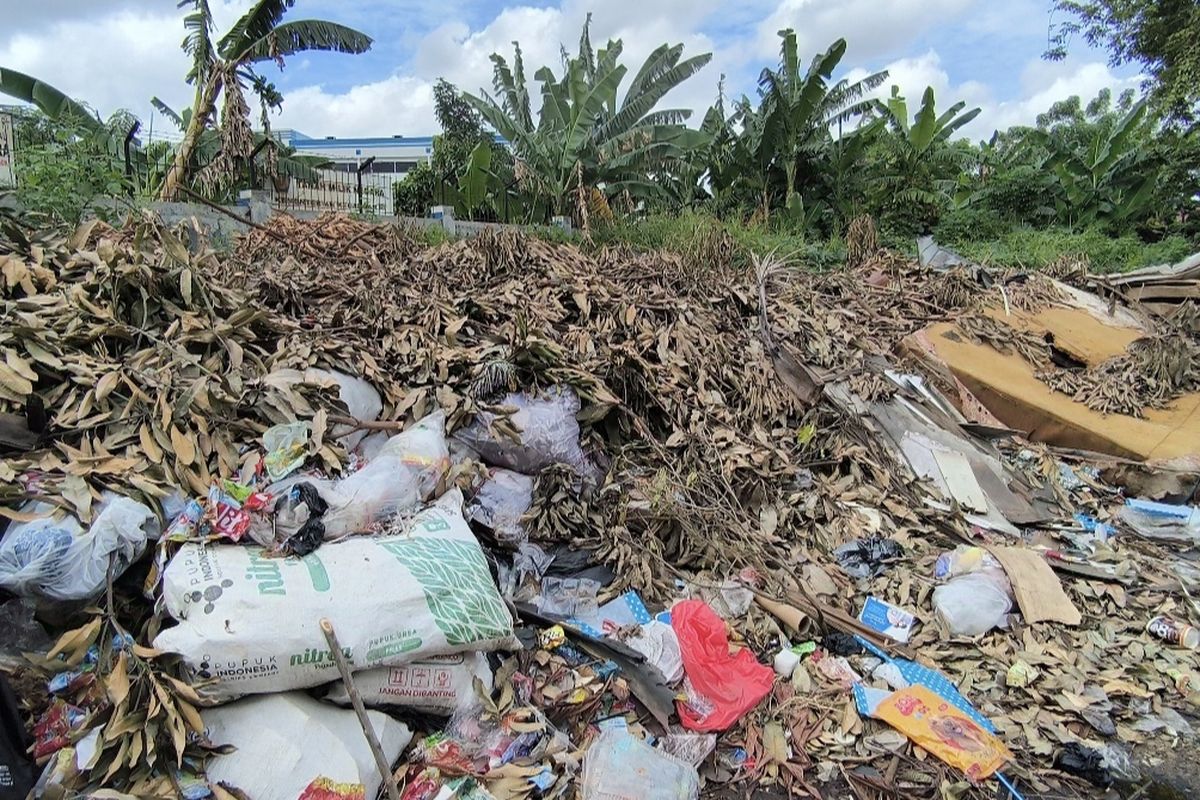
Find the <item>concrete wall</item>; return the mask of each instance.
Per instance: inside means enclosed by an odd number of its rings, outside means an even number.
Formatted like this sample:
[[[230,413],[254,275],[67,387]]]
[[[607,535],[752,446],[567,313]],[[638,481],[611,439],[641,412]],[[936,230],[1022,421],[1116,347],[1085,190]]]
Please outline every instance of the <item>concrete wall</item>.
[[[277,210],[272,207],[265,193],[256,192],[246,205],[221,206],[230,213],[226,214],[202,203],[168,202],[153,201],[144,206],[156,214],[168,225],[194,220],[207,235],[218,240],[227,240],[250,229],[249,225],[234,218],[247,219],[255,223],[264,223],[277,212],[303,220],[316,220],[323,212],[303,210]],[[473,237],[484,230],[522,229],[528,226],[458,220],[448,213],[439,218],[430,218],[403,216],[375,218],[382,223],[388,222],[408,227],[443,228],[451,238]],[[105,197],[93,206],[103,210],[107,215],[121,216],[130,209],[128,205]]]

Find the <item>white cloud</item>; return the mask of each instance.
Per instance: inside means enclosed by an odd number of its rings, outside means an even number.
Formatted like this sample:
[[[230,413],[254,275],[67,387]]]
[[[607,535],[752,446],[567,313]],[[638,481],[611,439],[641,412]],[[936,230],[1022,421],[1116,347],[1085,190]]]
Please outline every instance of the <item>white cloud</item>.
[[[287,94],[283,114],[273,127],[293,127],[313,136],[340,136],[349,137],[369,135],[380,136],[403,135],[412,136],[427,135],[436,129],[433,113],[432,82],[408,76],[393,76],[382,81],[356,86],[343,93],[329,93],[317,85],[294,90]]]
[[[953,82],[936,51],[930,50],[923,55],[896,60],[884,66],[889,72],[889,80],[872,94],[881,98],[890,94],[891,86],[896,85],[908,100],[910,114],[914,113],[926,86],[934,88],[938,110],[944,110],[957,101],[965,101],[968,109],[979,106],[981,114],[957,133],[973,140],[989,138],[994,131],[1012,126],[1033,124],[1037,115],[1047,110],[1056,102],[1078,94],[1086,103],[1105,87],[1117,94],[1125,88],[1136,88],[1140,79],[1119,77],[1105,64],[1097,62],[1070,62],[1051,64],[1035,58],[1025,65],[1022,82],[1025,90],[1019,98],[998,102],[989,87],[978,81]],[[867,70],[854,69],[846,77],[855,81],[867,75]]]
[[[316,87],[288,91],[280,123],[316,135],[382,135],[427,133],[436,130],[431,85],[439,76],[472,93],[492,90],[492,53],[501,53],[512,65],[513,41],[520,41],[534,110],[540,106],[539,88],[533,74],[545,64],[561,75],[561,47],[574,56],[586,14],[582,0],[569,0],[560,8],[513,7],[501,11],[486,27],[474,31],[462,22],[448,22],[424,36],[415,54],[412,73],[397,73],[380,81],[354,87],[338,96]],[[635,0],[621,0],[593,14],[591,41],[596,50],[605,46],[609,39],[622,39],[623,61],[633,74],[652,50],[664,42],[684,44],[684,58],[715,50],[709,37],[680,25],[680,21],[700,22],[718,3],[667,0],[639,13]],[[664,99],[663,106],[697,109],[701,115],[715,98],[718,75],[731,61],[718,52],[710,64]]]
[[[917,36],[936,26],[949,24],[970,7],[980,4],[979,0],[782,0],[778,7],[758,25],[755,53],[760,57],[775,58],[779,51],[778,31],[790,27],[796,31],[801,59],[805,62],[813,54],[824,51],[836,38],[846,38],[848,42],[848,58],[860,63],[894,55],[908,48]]]

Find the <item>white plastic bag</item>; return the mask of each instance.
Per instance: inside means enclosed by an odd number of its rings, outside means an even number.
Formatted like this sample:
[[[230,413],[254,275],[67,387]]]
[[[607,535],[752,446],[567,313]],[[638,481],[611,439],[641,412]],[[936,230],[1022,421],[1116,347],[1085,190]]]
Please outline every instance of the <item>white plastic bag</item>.
[[[534,478],[506,469],[498,468],[490,471],[488,479],[481,485],[473,498],[467,503],[466,514],[468,519],[478,523],[493,531],[498,542],[515,548],[528,539],[521,519],[533,503]]]
[[[207,780],[233,786],[256,800],[295,800],[301,797],[375,797],[382,782],[366,738],[354,712],[329,706],[298,692],[249,698],[218,708],[204,709],[201,713],[208,737],[215,745],[235,745],[236,751],[211,757],[206,764]],[[380,712],[370,711],[367,715],[387,761],[394,764],[413,736],[404,724]]]
[[[121,575],[144,551],[149,533],[159,531],[158,519],[150,508],[129,498],[110,495],[99,507],[96,517],[86,533],[73,517],[56,520],[50,518],[12,525],[0,544],[0,586],[16,594],[63,601],[83,600],[96,596],[105,588],[110,559],[115,561],[115,575]],[[48,506],[37,504],[31,507],[34,513],[50,512]]]
[[[295,383],[312,383],[320,385],[328,385],[331,381],[339,387],[339,397],[346,406],[350,416],[360,421],[372,421],[377,420],[382,410],[382,400],[379,394],[369,382],[341,372],[313,368],[304,370],[286,369],[277,370],[268,376],[268,380],[280,379]],[[365,430],[354,431],[350,425],[334,425],[332,433],[347,450],[354,449],[367,434]]]
[[[625,730],[611,729],[603,731],[586,752],[584,758],[581,793],[583,800],[696,800],[699,794],[699,778],[695,767],[660,752]]]
[[[387,440],[376,457],[359,470],[339,481],[315,479],[293,480],[268,487],[268,494],[285,497],[276,507],[274,517],[256,520],[251,528],[251,537],[265,547],[275,546],[305,525],[313,511],[305,505],[290,504],[286,498],[287,489],[300,483],[311,484],[328,507],[320,516],[324,539],[328,540],[370,530],[375,524],[416,508],[433,497],[448,469],[449,454],[444,431],[445,414],[439,410],[426,416],[411,428]]]
[[[257,546],[185,544],[167,566],[162,580],[165,609],[179,624],[158,634],[153,646],[182,655],[188,668],[198,677],[217,679],[201,691],[213,700],[227,700],[243,694],[282,691],[327,683],[336,676],[336,669],[318,621],[329,618],[354,670],[399,664],[437,654],[516,648],[510,615],[494,584],[483,553],[462,516],[462,494],[456,489],[445,494],[436,504],[416,514],[403,533],[380,537],[356,537],[328,544],[302,558],[270,558]]]
[[[589,461],[580,444],[580,429],[576,416],[581,407],[579,398],[569,386],[553,386],[537,398],[523,393],[508,394],[497,406],[515,410],[506,417],[507,423],[520,432],[517,442],[492,427],[501,415],[488,411],[481,411],[470,426],[455,433],[455,438],[476,450],[487,463],[531,475],[559,462],[571,466],[582,479],[592,482],[599,480],[595,466]]]
[[[993,628],[1005,626],[1012,607],[1011,587],[1002,570],[985,569],[956,577],[933,591],[933,603],[936,611],[954,635],[976,636],[985,633]]]
[[[354,674],[354,683],[365,705],[373,707],[388,706],[403,707],[436,714],[447,715],[475,701],[474,680],[477,676],[489,693],[493,684],[493,676],[485,654],[476,652],[434,656],[411,663],[362,671]],[[337,681],[331,685],[325,699],[343,706],[350,706],[350,699],[343,683]]]

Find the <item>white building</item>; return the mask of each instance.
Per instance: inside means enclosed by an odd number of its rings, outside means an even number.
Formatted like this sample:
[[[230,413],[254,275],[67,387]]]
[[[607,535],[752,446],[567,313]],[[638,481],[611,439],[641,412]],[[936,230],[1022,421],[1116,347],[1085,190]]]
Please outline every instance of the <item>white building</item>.
[[[402,136],[382,137],[344,138],[337,137],[313,138],[293,129],[282,129],[275,132],[277,136],[299,154],[324,157],[333,162],[333,170],[354,173],[362,163],[372,157],[376,159],[363,174],[387,175],[396,180],[404,175],[419,163],[431,160],[433,149],[433,137],[406,137]]]

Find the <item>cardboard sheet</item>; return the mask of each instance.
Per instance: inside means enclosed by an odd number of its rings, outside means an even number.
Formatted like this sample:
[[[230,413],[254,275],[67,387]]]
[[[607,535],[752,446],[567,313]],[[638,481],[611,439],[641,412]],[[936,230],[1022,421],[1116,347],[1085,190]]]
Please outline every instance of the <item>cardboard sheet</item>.
[[[1016,353],[1000,353],[988,345],[972,341],[948,321],[926,327],[920,339],[905,343],[913,353],[922,353],[921,339],[932,346],[934,353],[987,409],[1006,425],[1027,432],[1032,440],[1138,459],[1168,459],[1200,453],[1200,392],[1182,396],[1164,410],[1146,409],[1144,418],[1101,414],[1050,388],[1035,376],[1035,368]],[[1098,309],[1081,307],[1053,307],[1031,315],[1018,312],[1006,317],[1002,309],[988,311],[1010,325],[1052,338],[1056,346],[1089,365],[1119,354],[1144,333],[1130,321],[1128,312],[1111,319],[1112,325],[1102,318]]]
[[[1060,581],[1044,558],[1039,552],[1022,547],[992,546],[987,548],[1002,565],[1012,586],[1014,595],[1026,623],[1030,624],[1043,621],[1054,621],[1073,626],[1079,625],[1083,617],[1063,589]]]

